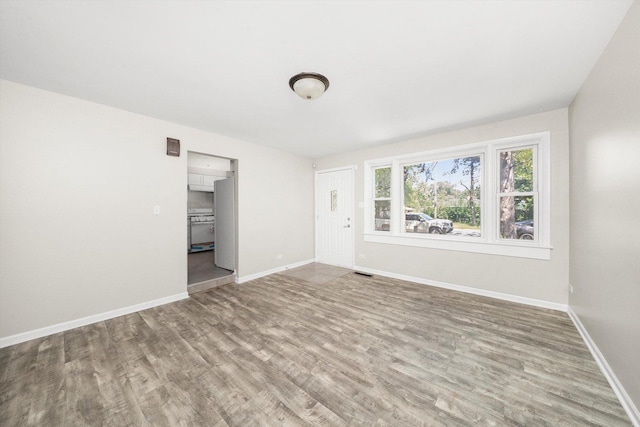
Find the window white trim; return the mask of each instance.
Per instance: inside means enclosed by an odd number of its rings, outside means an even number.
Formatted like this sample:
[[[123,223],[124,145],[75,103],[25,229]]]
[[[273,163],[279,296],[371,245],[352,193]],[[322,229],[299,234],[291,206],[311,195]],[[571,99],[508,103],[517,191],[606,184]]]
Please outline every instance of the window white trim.
[[[552,247],[534,246],[525,246],[520,240],[497,242],[488,242],[480,240],[476,241],[456,239],[453,237],[449,237],[437,235],[431,236],[424,236],[411,234],[395,235],[386,235],[381,232],[364,232],[364,241],[368,242],[428,248],[457,251],[478,253],[535,259],[550,260]]]
[[[365,195],[364,242],[370,242],[468,252],[549,260],[551,256],[550,227],[550,132],[539,133],[469,144],[465,145],[366,161],[364,173],[365,178],[364,187]],[[404,165],[438,159],[466,157],[470,155],[481,155],[483,159],[481,171],[482,181],[481,209],[482,213],[481,230],[481,237],[474,238],[446,235],[439,235],[404,233],[401,226],[402,211],[404,203],[401,199],[403,194],[402,169]],[[534,191],[525,194],[535,196],[536,239],[527,241],[503,239],[498,237],[499,223],[497,212],[499,194],[497,177],[499,152],[507,148],[512,149],[534,147]],[[373,169],[387,166],[391,166],[391,210],[389,231],[375,231],[373,213]]]

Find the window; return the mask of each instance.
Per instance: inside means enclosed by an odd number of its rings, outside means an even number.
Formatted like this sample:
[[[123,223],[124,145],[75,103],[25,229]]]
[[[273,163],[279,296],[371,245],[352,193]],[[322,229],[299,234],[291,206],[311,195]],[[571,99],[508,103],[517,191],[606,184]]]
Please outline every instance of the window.
[[[452,233],[457,236],[474,237],[481,237],[481,184],[482,180],[481,155],[474,155],[465,157],[447,158],[403,165],[403,181],[405,221],[405,232],[412,232],[436,234],[445,234]],[[418,224],[413,224],[417,219],[416,213],[421,216]]]
[[[378,167],[374,169],[374,200],[373,204],[375,221],[374,224],[375,231],[390,231],[391,192],[391,167]]]
[[[445,149],[369,161],[365,165],[365,184],[367,212],[365,219],[365,241],[543,259],[550,259],[549,230],[550,208],[549,185],[549,132]]]
[[[535,240],[535,217],[537,193],[536,188],[536,180],[534,180],[534,147],[529,148],[499,151],[498,199],[497,204],[499,211],[499,238],[504,239],[512,239]]]

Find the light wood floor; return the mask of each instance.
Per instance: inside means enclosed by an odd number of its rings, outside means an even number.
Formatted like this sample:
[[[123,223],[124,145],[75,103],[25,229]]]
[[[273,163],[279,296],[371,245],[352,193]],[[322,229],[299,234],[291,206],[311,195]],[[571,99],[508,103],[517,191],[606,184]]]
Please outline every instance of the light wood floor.
[[[0,426],[152,425],[157,426],[195,425],[220,426],[288,425],[462,426],[467,425],[586,426],[630,426],[629,420],[566,314],[380,277],[369,278],[347,273],[323,283],[296,277],[295,273],[273,275],[240,285],[227,285],[197,294],[185,300],[35,340],[0,350]]]

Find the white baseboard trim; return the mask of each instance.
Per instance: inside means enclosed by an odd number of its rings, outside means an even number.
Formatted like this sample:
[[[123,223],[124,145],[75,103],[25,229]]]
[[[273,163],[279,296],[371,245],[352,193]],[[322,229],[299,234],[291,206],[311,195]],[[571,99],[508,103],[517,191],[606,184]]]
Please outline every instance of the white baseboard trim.
[[[68,330],[132,313],[188,298],[189,296],[187,292],[181,293],[142,303],[73,320],[18,334],[6,337],[0,338],[0,348],[6,347]]]
[[[284,271],[290,269],[303,266],[311,263],[315,262],[315,259],[310,259],[299,262],[290,264],[261,272],[245,276],[238,277],[235,282],[240,284],[266,276]]]
[[[570,317],[583,339],[603,374],[609,383],[621,404],[635,427],[640,427],[640,412],[631,399],[606,360],[604,356],[590,336],[587,330],[571,307],[569,306],[567,311]]]
[[[411,276],[394,273],[356,266],[355,270],[371,274],[383,276],[413,282],[420,284],[442,288],[493,298],[513,302],[544,308],[565,312],[567,313],[568,305],[564,304],[503,293],[458,285]]]

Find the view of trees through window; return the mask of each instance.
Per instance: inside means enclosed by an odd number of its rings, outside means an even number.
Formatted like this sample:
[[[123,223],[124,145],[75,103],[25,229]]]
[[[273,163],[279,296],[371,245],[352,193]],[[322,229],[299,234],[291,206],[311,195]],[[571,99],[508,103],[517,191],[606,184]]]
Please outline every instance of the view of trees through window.
[[[374,181],[375,185],[374,194],[374,207],[375,229],[377,231],[390,231],[390,225],[391,191],[391,167],[382,167],[375,169]]]
[[[404,192],[404,204],[406,212],[424,213],[435,219],[447,219],[453,222],[454,234],[476,237],[481,236],[481,188],[482,182],[481,175],[482,158],[479,154],[475,156],[463,157],[411,164],[403,166]]]
[[[499,193],[500,237],[506,239],[517,239],[534,240],[534,221],[535,199],[533,153],[532,147],[518,150],[501,151],[499,154],[500,162]]]

